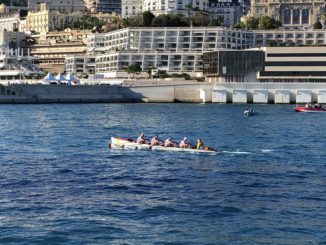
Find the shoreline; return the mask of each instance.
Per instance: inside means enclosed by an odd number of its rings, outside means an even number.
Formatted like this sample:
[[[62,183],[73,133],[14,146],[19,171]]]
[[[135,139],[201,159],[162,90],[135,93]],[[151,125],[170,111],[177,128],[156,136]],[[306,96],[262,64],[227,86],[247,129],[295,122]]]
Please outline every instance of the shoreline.
[[[196,82],[192,81],[172,82],[163,82],[153,81],[149,83],[143,82],[135,82],[131,81],[120,85],[101,84],[97,85],[54,85],[32,84],[16,84],[0,85],[0,104],[27,104],[50,103],[119,103],[123,102],[128,103],[176,103],[180,102],[189,103],[219,103],[262,104],[292,104],[315,103],[326,104],[326,84],[322,83],[220,83]]]

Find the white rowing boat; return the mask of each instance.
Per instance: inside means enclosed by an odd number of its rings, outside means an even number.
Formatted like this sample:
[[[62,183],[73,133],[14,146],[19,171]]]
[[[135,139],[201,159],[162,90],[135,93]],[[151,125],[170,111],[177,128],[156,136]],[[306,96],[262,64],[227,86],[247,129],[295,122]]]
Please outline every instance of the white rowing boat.
[[[117,149],[121,149],[121,148],[125,149],[144,150],[166,151],[175,152],[184,152],[198,154],[207,154],[214,155],[218,153],[217,151],[209,149],[210,150],[198,149],[200,150],[188,148],[171,147],[157,146],[152,146],[148,144],[141,144],[137,143],[131,139],[121,138],[111,137],[111,144],[109,144],[109,148]]]

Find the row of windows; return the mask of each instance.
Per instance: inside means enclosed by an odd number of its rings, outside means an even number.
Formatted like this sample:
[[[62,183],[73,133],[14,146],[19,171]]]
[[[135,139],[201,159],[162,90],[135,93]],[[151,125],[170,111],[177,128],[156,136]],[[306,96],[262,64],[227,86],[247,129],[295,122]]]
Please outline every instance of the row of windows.
[[[261,74],[259,75],[264,76],[326,76],[326,71],[291,71],[293,72],[287,71],[278,71],[268,72],[264,71],[259,73]]]
[[[268,55],[267,53],[267,57],[326,57],[326,53],[269,53]]]
[[[265,62],[265,66],[313,66],[311,67],[318,66],[326,66],[326,61],[287,61],[282,62],[276,61],[278,62]]]

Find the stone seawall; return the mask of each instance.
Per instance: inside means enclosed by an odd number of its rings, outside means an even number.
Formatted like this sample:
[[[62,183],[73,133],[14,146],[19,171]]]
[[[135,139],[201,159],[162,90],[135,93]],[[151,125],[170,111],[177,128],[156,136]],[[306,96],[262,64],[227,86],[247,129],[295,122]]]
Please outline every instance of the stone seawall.
[[[114,102],[189,102],[202,102],[198,90],[202,88],[213,89],[213,84],[197,83],[192,82],[188,84],[137,85],[122,86],[114,85],[78,85],[74,86],[66,85],[52,85],[30,84],[20,84],[0,85],[0,103],[91,103]]]

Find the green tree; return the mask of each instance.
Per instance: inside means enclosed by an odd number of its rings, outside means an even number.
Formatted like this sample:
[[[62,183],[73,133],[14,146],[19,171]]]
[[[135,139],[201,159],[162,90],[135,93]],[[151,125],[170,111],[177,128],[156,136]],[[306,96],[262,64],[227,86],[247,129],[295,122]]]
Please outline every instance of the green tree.
[[[138,15],[136,16],[132,16],[126,19],[123,19],[123,26],[132,27],[142,27],[143,25],[143,17],[142,15]]]
[[[249,17],[247,21],[246,22],[246,29],[250,30],[254,30],[258,29],[259,21],[257,18],[253,17]]]
[[[276,47],[277,45],[277,41],[273,40],[267,40],[267,42],[268,46],[272,47]]]
[[[149,11],[145,11],[145,13],[144,11],[142,15],[143,17],[143,25],[146,27],[150,27],[152,25],[152,21],[155,17],[153,13]]]
[[[172,15],[163,14],[156,17],[152,20],[152,26],[155,27],[182,27],[189,26],[189,24],[187,20],[184,16],[179,14],[175,15],[171,14]]]
[[[275,29],[279,27],[280,27],[281,23],[270,17],[266,15],[264,16],[263,16],[259,19],[259,23],[258,25],[259,29],[264,30],[271,29]]]
[[[129,73],[132,73],[134,78],[134,74],[140,73],[142,70],[142,69],[139,63],[133,63],[135,64],[131,64],[127,67],[126,71]]]
[[[210,20],[210,21],[208,25],[211,26],[222,26],[224,22],[224,16],[218,16],[217,19],[213,20]]]
[[[156,74],[152,77],[157,78],[158,78],[162,79],[170,77],[165,70],[158,70]]]
[[[322,25],[319,21],[317,22],[313,25],[313,29],[322,29]]]
[[[208,14],[203,12],[198,12],[193,16],[191,17],[191,21],[193,25],[194,26],[208,26],[210,22]]]
[[[191,12],[193,11],[193,7],[191,3],[187,4],[186,3],[185,7],[187,11],[188,15],[188,19],[191,27],[192,25]]]

